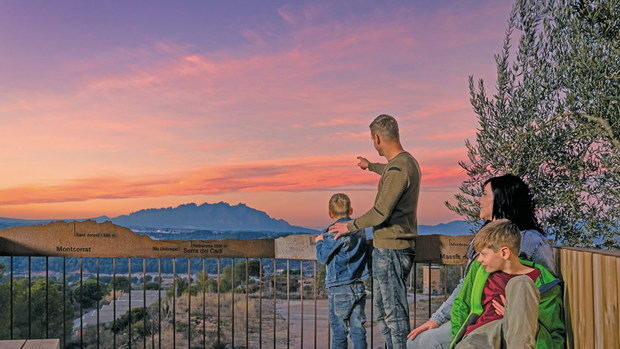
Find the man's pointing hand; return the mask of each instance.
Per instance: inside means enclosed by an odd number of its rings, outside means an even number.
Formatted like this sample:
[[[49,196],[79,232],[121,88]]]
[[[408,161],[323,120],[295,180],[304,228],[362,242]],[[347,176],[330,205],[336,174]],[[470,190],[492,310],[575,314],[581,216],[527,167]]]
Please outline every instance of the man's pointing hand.
[[[362,169],[364,170],[368,169],[370,163],[366,158],[358,156],[357,158],[359,161],[357,165]]]

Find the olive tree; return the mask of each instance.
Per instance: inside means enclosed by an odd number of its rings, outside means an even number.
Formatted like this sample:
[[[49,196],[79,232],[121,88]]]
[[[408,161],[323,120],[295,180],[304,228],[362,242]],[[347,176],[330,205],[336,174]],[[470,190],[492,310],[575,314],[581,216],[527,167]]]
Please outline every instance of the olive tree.
[[[530,186],[538,209],[537,214],[542,227],[559,243],[576,246],[618,247],[618,233],[620,218],[620,3],[616,0],[517,0],[510,14],[502,51],[495,56],[497,68],[497,82],[493,93],[487,92],[485,81],[469,78],[470,101],[479,123],[475,140],[466,140],[467,160],[459,163],[468,176],[451,202],[446,202],[447,207],[474,222],[478,220],[477,198],[481,196],[481,184],[489,177],[509,173],[521,176]]]

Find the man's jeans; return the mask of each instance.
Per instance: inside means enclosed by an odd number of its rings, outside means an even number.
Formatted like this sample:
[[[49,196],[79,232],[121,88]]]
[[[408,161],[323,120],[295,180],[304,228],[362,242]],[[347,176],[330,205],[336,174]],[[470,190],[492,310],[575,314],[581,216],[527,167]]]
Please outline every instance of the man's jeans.
[[[410,331],[409,318],[409,307],[407,298],[406,281],[413,264],[414,254],[413,249],[395,250],[374,248],[372,254],[372,267],[374,300],[373,304],[375,316],[385,340],[387,349],[406,349],[407,336]]]
[[[364,326],[366,321],[365,310],[364,311],[366,297],[365,288],[362,282],[357,283],[331,287],[327,288],[329,307],[330,324],[332,333],[331,344],[331,349],[347,348],[347,337],[350,332],[352,342],[355,349],[366,349],[366,330]]]

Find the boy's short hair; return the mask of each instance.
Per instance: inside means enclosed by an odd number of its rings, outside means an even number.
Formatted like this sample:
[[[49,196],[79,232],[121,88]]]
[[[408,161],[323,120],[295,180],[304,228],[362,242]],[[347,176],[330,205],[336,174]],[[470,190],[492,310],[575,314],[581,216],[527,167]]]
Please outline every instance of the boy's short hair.
[[[507,219],[498,219],[490,222],[483,227],[481,229],[475,236],[473,241],[474,249],[478,252],[485,248],[489,248],[496,252],[503,247],[508,247],[514,254],[518,256],[520,251],[521,237],[521,233],[517,225]]]
[[[379,134],[385,138],[393,140],[399,140],[399,133],[398,124],[395,118],[386,114],[382,114],[377,116],[369,126],[372,134],[373,135]]]
[[[349,198],[346,194],[340,193],[332,195],[329,201],[329,211],[333,216],[338,217],[347,216],[349,215],[349,211],[351,207],[351,203]]]

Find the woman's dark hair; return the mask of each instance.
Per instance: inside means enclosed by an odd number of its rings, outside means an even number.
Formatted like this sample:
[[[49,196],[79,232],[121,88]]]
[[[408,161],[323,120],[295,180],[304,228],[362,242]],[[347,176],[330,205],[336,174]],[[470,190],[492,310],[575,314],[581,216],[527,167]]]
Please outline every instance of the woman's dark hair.
[[[534,205],[529,188],[520,177],[510,174],[491,178],[484,182],[483,187],[489,183],[493,194],[493,210],[492,215],[493,219],[508,219],[518,226],[521,231],[528,230],[536,230],[543,234],[537,221],[534,212]]]

